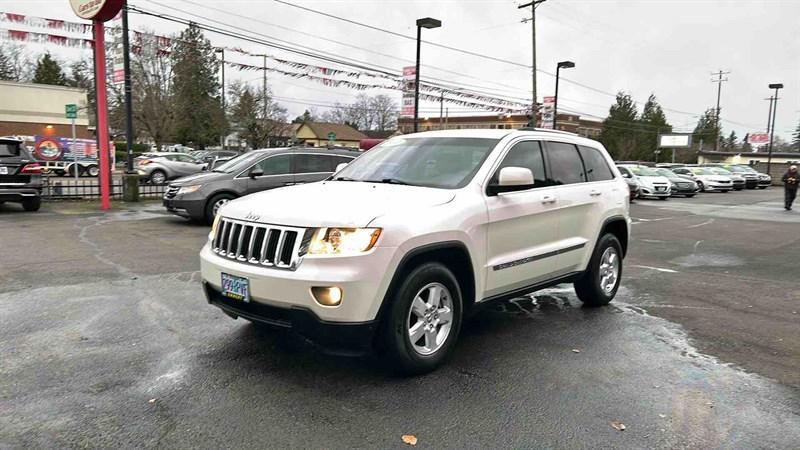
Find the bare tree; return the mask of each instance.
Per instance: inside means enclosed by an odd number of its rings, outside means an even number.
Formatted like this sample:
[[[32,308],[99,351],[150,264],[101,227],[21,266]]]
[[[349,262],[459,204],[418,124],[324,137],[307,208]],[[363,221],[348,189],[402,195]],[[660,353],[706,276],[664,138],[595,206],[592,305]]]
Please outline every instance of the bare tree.
[[[146,133],[155,143],[158,148],[172,137],[175,124],[175,114],[173,88],[173,63],[170,55],[160,51],[155,43],[151,45],[145,43],[139,53],[132,58],[131,65],[131,70],[133,86],[133,117],[138,129]]]
[[[381,94],[371,98],[369,103],[370,109],[370,114],[373,118],[372,123],[373,129],[381,131],[397,129],[398,109],[396,104],[389,95]]]
[[[379,95],[372,97],[362,93],[358,95],[353,103],[345,105],[338,103],[329,110],[324,113],[322,117],[324,121],[329,122],[347,124],[361,130],[386,130],[395,128],[398,114],[396,105],[388,95]]]
[[[3,57],[2,63],[5,67],[3,68],[4,78],[12,81],[21,82],[29,81],[32,77],[32,71],[35,66],[32,62],[30,56],[21,43],[15,42],[0,43],[0,53]]]

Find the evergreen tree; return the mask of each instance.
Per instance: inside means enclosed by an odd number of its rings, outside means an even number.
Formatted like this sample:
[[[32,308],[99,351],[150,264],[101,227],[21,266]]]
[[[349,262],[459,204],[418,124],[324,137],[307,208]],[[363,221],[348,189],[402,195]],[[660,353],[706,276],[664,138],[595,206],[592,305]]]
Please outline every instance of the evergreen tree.
[[[671,132],[673,127],[668,124],[666,117],[654,94],[651,94],[646,102],[641,116],[639,122],[641,126],[641,131],[636,159],[644,160],[649,159],[652,154],[658,147],[658,135]]]
[[[234,101],[231,111],[231,121],[233,125],[233,129],[237,131],[239,138],[245,141],[249,147],[254,149],[270,147],[271,138],[285,133],[288,128],[286,121],[286,109],[272,99],[271,92],[267,91],[266,95],[262,92],[257,92],[246,84],[236,83],[230,90]],[[267,114],[264,118],[264,103],[266,99]]]
[[[46,53],[38,60],[34,75],[32,82],[40,84],[58,85],[67,86],[67,80],[61,69],[59,63],[51,57],[50,52]]]
[[[716,126],[715,108],[708,108],[705,112],[699,119],[694,131],[694,139],[699,147],[701,140],[702,142],[703,149],[713,149],[718,135],[721,135],[721,129]]]
[[[798,124],[794,134],[793,135],[792,146],[795,150],[800,151],[800,122],[798,122]]]
[[[305,110],[303,114],[301,116],[297,116],[292,122],[293,123],[303,123],[314,122],[315,120],[314,115],[311,111],[307,110]]]
[[[736,135],[735,131],[732,130],[730,134],[727,138],[723,138],[721,143],[724,150],[729,151],[736,151],[738,138]]]
[[[748,153],[753,151],[752,147],[749,142],[749,133],[747,133],[743,139],[742,142],[741,147],[741,151],[747,153]]]
[[[603,122],[603,128],[598,139],[608,150],[615,159],[623,160],[635,157],[639,125],[637,119],[637,111],[633,100],[630,95],[620,92],[616,95],[616,101],[610,108],[608,116]]]
[[[193,143],[201,149],[219,141],[220,136],[226,133],[228,128],[227,121],[221,106],[220,87],[217,77],[219,66],[214,49],[203,35],[201,30],[193,25],[180,34],[176,41],[172,55],[174,76],[173,83],[174,89],[175,139],[182,144]]]

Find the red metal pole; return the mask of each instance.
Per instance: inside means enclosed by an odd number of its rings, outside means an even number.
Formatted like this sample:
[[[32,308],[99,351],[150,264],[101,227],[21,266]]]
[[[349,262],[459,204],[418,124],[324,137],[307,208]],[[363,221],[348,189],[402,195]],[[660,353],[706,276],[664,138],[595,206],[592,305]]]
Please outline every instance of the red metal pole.
[[[94,46],[95,68],[96,99],[97,105],[97,129],[99,145],[100,169],[99,179],[100,183],[101,205],[101,209],[106,210],[110,208],[110,188],[109,141],[107,108],[106,69],[104,42],[104,27],[103,22],[94,20]]]

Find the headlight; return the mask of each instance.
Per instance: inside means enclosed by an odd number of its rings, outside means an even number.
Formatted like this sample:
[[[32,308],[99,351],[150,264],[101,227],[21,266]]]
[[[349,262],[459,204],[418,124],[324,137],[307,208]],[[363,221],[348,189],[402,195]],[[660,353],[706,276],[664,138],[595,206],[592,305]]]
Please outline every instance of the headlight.
[[[381,228],[319,228],[314,233],[309,244],[308,251],[308,255],[355,255],[366,252],[374,247],[381,233]]]
[[[214,238],[220,221],[220,216],[219,214],[214,217],[214,218],[211,230],[209,234],[209,241],[213,241]]]
[[[177,193],[177,195],[187,194],[195,192],[199,190],[203,186],[201,185],[189,185],[191,186],[186,186],[180,187]]]

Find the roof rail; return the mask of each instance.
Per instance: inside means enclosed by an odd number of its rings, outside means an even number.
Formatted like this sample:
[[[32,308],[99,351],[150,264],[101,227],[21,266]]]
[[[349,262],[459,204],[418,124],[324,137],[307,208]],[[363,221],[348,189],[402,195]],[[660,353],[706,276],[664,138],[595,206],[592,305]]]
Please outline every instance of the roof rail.
[[[530,131],[545,132],[563,134],[574,136],[578,136],[581,137],[578,134],[566,131],[542,128],[532,127],[523,127],[518,129],[518,130],[523,131]]]

